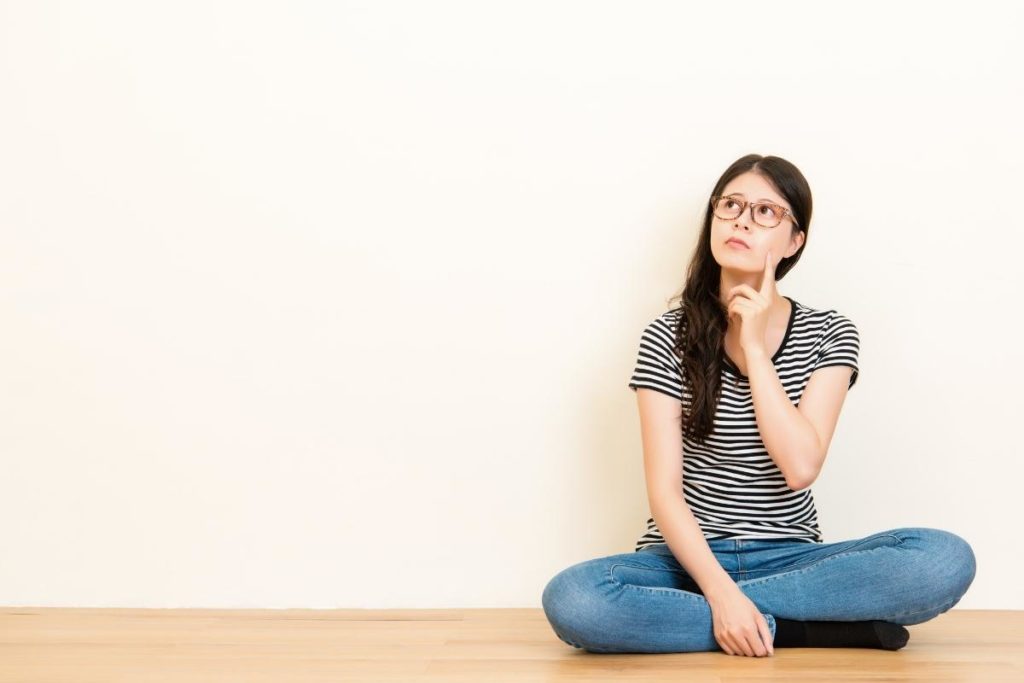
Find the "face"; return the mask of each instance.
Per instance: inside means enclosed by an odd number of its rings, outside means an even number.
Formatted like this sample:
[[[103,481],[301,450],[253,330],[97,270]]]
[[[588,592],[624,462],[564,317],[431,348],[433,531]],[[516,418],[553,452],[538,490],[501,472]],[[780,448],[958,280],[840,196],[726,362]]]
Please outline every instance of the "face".
[[[767,251],[771,251],[773,264],[777,266],[780,261],[798,251],[803,241],[803,233],[798,230],[794,236],[792,219],[788,215],[774,228],[763,227],[752,221],[749,204],[739,216],[733,219],[722,219],[712,214],[711,235],[711,246],[713,255],[721,267],[746,272],[763,272]],[[768,201],[790,210],[791,206],[771,185],[762,175],[748,172],[734,178],[722,189],[721,196],[736,196],[738,203]],[[736,238],[747,244],[746,248],[726,241]],[[767,212],[767,208],[754,210]]]

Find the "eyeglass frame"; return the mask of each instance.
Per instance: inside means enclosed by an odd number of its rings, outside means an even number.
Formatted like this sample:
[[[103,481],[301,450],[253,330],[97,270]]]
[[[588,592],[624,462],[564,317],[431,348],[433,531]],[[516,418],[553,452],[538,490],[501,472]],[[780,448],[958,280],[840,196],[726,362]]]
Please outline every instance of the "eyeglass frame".
[[[745,199],[729,195],[712,195],[710,202],[712,213],[721,220],[734,220],[742,215],[749,205],[750,211],[751,219],[756,225],[769,229],[773,229],[779,226],[786,217],[789,217],[795,227],[800,227],[792,211],[784,207],[773,202],[760,201],[758,202],[749,202]],[[780,214],[779,222],[775,225],[770,227],[758,223],[754,214],[754,207],[766,205],[778,210]],[[715,204],[719,200],[727,197],[742,204],[739,212],[735,217],[726,219],[719,216],[715,213]]]

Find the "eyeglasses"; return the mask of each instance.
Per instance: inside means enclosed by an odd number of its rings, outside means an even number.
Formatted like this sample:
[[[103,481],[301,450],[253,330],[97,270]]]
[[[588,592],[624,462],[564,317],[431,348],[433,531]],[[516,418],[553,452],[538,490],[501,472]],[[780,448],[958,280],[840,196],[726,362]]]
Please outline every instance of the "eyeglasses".
[[[787,215],[794,224],[798,224],[790,210],[770,202],[755,202],[750,204],[751,217],[756,224],[766,228],[775,228]],[[712,196],[710,201],[715,216],[724,220],[731,220],[739,217],[747,206],[748,202],[741,198],[730,196]]]

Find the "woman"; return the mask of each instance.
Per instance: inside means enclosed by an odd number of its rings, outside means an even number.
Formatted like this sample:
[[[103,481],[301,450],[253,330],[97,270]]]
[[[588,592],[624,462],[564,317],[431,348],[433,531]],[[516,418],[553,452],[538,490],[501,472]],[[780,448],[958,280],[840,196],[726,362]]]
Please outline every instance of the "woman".
[[[774,646],[902,648],[909,635],[903,625],[925,622],[955,606],[975,578],[975,558],[969,543],[951,532],[930,528],[898,528],[847,541],[823,543],[810,486],[820,473],[845,397],[858,377],[859,334],[851,320],[834,310],[816,310],[776,291],[776,282],[800,260],[813,211],[810,189],[802,173],[782,157],[747,155],[732,163],[714,186],[679,305],[653,320],[642,333],[636,365],[629,386],[637,393],[647,489],[652,515],[633,552],[588,560],[564,569],[549,581],[541,596],[545,613],[559,639],[590,652],[677,652],[722,650],[730,655],[761,656],[774,654]]]

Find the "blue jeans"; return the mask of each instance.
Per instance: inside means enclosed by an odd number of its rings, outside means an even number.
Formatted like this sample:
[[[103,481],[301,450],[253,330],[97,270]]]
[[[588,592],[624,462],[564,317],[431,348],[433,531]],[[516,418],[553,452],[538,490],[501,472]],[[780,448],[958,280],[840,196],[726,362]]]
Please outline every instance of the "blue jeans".
[[[940,529],[911,527],[880,532],[858,539],[829,543],[812,543],[782,539],[753,540],[731,539],[708,540],[709,547],[722,567],[765,616],[774,640],[776,632],[775,618],[806,621],[847,621],[880,620],[906,625],[922,623],[948,610],[962,598],[975,577],[976,563],[972,548],[962,537]],[[598,653],[661,653],[721,650],[714,636],[712,609],[698,586],[677,561],[664,542],[632,552],[587,560],[562,570],[549,581],[542,593],[543,610],[556,635],[571,646]]]

